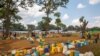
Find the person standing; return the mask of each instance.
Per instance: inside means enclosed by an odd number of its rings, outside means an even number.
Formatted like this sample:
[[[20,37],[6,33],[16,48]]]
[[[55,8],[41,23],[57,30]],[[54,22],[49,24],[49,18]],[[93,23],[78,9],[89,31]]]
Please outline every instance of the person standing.
[[[95,43],[98,43],[99,38],[99,34],[97,34],[95,39]]]
[[[80,38],[84,38],[84,36],[82,32],[80,32]]]
[[[87,38],[87,39],[91,39],[91,35],[88,31]]]
[[[15,32],[13,35],[13,39],[15,40],[17,35]]]

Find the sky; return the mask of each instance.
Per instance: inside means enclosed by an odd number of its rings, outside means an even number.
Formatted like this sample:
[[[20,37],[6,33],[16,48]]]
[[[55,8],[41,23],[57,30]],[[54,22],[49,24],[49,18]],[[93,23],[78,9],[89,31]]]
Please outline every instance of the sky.
[[[80,25],[79,18],[82,16],[84,16],[87,21],[89,21],[88,25],[86,26],[90,28],[93,27],[100,27],[100,0],[69,0],[69,2],[66,6],[68,7],[66,8],[64,8],[60,7],[56,10],[61,13],[61,18],[62,24],[63,22],[66,26],[71,25],[75,25],[73,26],[77,25]],[[27,9],[29,10],[26,10],[20,7],[18,7],[20,11],[18,14],[24,19],[20,20],[21,23],[25,25],[29,24],[33,24],[37,26],[37,23],[42,20],[42,17],[46,15],[45,14],[44,11],[40,12],[39,11],[41,8],[41,6],[34,4],[34,6],[30,8]],[[56,18],[52,15],[49,17],[52,17],[52,22],[51,20],[50,24],[54,24],[55,26],[55,20]]]

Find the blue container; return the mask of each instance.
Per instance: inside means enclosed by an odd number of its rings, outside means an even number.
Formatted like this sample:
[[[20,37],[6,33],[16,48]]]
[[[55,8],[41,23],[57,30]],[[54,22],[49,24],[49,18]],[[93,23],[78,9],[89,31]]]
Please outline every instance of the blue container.
[[[79,51],[75,51],[74,56],[79,56],[80,52]]]
[[[83,44],[84,45],[88,45],[88,41],[84,41]]]
[[[84,45],[87,45],[86,42],[87,41],[84,41]]]
[[[66,42],[65,44],[65,46],[66,44],[69,49],[69,45],[72,44],[70,42]]]
[[[40,56],[47,56],[44,54],[42,55]]]
[[[33,52],[34,56],[39,56],[39,52],[36,50],[35,52],[34,50],[34,54]]]
[[[33,56],[31,54],[27,54],[24,56]]]
[[[81,47],[84,46],[84,43],[81,43]]]
[[[77,43],[76,45],[79,49],[81,47],[81,43]]]
[[[49,52],[49,48],[44,48],[44,53],[48,53]]]
[[[84,41],[86,42],[86,46],[87,45],[90,43],[88,41]]]

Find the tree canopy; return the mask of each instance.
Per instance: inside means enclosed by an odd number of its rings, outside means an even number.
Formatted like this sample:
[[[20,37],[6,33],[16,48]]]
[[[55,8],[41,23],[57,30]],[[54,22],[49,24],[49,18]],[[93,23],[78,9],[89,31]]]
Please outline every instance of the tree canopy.
[[[12,22],[13,23],[20,20],[22,18],[17,14],[19,11],[18,6],[19,8],[19,6],[23,8],[27,9],[27,7],[31,7],[34,6],[34,2],[35,3],[39,5],[43,7],[42,8],[40,11],[45,11],[46,15],[44,18],[43,16],[45,23],[44,25],[46,25],[45,28],[48,29],[49,28],[49,24],[51,20],[50,19],[49,15],[58,9],[58,7],[66,7],[66,4],[70,1],[68,0],[0,0],[0,20],[4,20],[2,21],[3,23],[3,27],[5,30],[5,37],[7,38],[9,34],[9,30],[11,29]]]

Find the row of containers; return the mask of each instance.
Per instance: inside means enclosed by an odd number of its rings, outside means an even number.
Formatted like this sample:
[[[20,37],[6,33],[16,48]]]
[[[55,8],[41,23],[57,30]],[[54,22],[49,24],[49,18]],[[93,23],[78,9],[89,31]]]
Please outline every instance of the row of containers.
[[[85,46],[89,44],[89,41],[88,41],[84,39],[80,39],[82,40],[68,41],[65,43],[61,43],[59,42],[51,44],[46,44],[40,45],[36,47],[33,47],[29,49],[24,49],[18,50],[20,49],[14,49],[11,51],[11,55],[14,56],[52,56],[52,55],[57,53],[61,53],[65,55],[74,56],[79,56],[80,52],[78,50],[74,50],[77,48],[81,48],[79,47]],[[45,42],[44,41],[44,43],[45,43]]]

